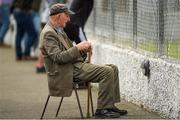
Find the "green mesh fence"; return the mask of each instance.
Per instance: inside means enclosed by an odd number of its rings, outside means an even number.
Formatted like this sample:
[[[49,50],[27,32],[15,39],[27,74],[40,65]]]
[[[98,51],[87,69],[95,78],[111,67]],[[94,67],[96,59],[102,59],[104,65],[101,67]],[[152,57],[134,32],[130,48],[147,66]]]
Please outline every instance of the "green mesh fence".
[[[168,58],[176,60],[180,60],[180,0],[94,0],[94,8],[92,13],[88,21],[86,26],[86,30],[91,33],[100,40],[116,44],[123,47],[132,48],[147,54],[148,53],[152,54],[158,57]]]

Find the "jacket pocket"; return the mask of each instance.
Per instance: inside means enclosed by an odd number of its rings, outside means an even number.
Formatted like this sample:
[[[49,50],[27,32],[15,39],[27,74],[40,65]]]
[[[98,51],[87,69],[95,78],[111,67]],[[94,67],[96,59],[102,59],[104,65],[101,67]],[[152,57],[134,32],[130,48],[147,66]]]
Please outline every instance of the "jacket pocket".
[[[57,68],[58,65],[54,62],[48,59],[45,60],[45,65],[47,73],[49,76],[53,76],[57,74],[58,72],[58,66]]]
[[[59,72],[57,70],[53,72],[48,72],[46,73],[50,76],[52,76],[57,75],[55,74]]]

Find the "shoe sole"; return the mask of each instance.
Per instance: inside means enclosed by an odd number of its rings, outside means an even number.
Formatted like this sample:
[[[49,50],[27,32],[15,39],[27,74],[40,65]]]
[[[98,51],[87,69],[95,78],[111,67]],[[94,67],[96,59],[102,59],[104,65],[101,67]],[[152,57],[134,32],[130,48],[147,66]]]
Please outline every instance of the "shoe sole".
[[[107,119],[116,118],[120,118],[120,116],[107,116],[95,115],[94,118],[97,119]]]

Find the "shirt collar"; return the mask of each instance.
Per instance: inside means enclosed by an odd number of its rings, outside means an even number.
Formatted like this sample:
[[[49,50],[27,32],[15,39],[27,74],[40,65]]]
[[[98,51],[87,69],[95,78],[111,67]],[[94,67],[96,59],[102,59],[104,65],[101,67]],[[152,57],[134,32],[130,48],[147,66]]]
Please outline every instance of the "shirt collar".
[[[60,27],[56,27],[55,30],[59,33],[63,33],[63,28]]]

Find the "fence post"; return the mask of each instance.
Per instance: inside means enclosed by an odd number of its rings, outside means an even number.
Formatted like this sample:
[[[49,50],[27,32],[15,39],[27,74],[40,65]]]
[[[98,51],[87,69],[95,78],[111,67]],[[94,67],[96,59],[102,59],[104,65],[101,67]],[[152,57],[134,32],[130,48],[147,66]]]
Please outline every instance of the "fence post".
[[[115,30],[115,4],[114,0],[111,0],[111,5],[112,15],[111,13],[112,17],[112,33],[113,31],[112,35],[113,39],[112,37],[114,44],[115,42],[115,33],[116,35]]]
[[[133,47],[136,48],[137,48],[137,0],[133,0]]]
[[[167,0],[159,0],[159,9],[158,10],[159,14],[158,19],[159,17],[158,26],[159,24],[158,35],[158,56],[162,56],[164,53],[164,5],[166,1]]]
[[[97,1],[94,1],[93,5],[94,3],[94,6],[92,11],[93,13],[93,36],[96,36],[96,9],[95,2]]]

